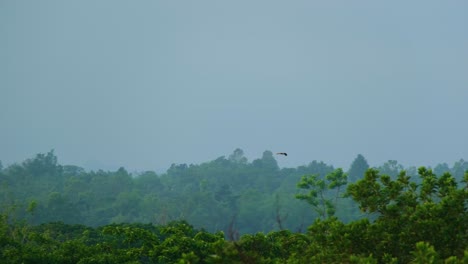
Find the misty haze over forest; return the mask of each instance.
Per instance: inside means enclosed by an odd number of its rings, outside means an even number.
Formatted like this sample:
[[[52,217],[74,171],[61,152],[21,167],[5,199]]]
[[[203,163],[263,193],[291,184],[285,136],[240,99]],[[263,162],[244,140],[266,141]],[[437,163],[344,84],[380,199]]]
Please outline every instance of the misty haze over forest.
[[[4,167],[0,164],[0,194],[3,199],[0,206],[5,210],[11,206],[16,209],[10,212],[20,219],[25,218],[33,224],[61,221],[68,224],[84,224],[88,226],[100,226],[113,223],[131,223],[136,222],[163,225],[175,220],[186,220],[197,227],[214,232],[221,230],[227,232],[231,221],[235,221],[239,233],[267,232],[285,227],[290,230],[304,231],[305,225],[317,218],[324,218],[324,211],[311,209],[303,202],[301,189],[310,189],[309,184],[302,183],[306,176],[323,180],[335,177],[342,178],[340,185],[346,186],[364,179],[370,166],[362,154],[357,155],[347,170],[315,160],[305,165],[294,168],[280,168],[277,161],[279,155],[267,150],[263,152],[262,156],[250,161],[245,157],[243,150],[238,148],[228,155],[198,164],[173,164],[165,173],[159,174],[153,171],[131,173],[122,167],[114,171],[88,171],[72,164],[62,165],[53,151],[39,154],[20,163]],[[354,221],[365,217],[359,211],[355,202],[342,195],[347,189],[336,189],[331,187],[324,189],[320,197],[327,197],[333,201],[335,209],[331,215],[335,215],[344,222]],[[402,174],[409,176],[412,181],[421,184],[421,168],[405,167],[394,160],[390,160],[372,168],[396,181]],[[463,184],[465,175],[468,170],[468,162],[462,159],[451,164],[441,163],[432,168],[427,168],[430,172],[442,177],[447,173],[453,176],[456,183]],[[34,214],[27,217],[30,206],[34,207]],[[282,224],[278,228],[277,217],[283,216]]]
[[[5,1],[0,1],[0,258],[4,264],[37,263],[146,263],[468,263],[468,1],[373,1],[245,0],[155,1],[91,0],[69,1],[45,0]]]
[[[396,2],[298,1],[240,1],[219,3],[215,1],[144,1],[136,3],[123,1],[1,1],[0,6],[0,110],[0,160],[7,166],[53,149],[64,164],[74,164],[89,169],[115,170],[122,166],[131,171],[154,170],[162,174],[173,164],[198,164],[241,148],[251,161],[267,150],[290,153],[287,158],[278,159],[279,167],[297,167],[318,159],[345,169],[360,152],[373,164],[378,165],[390,160],[397,160],[406,166],[434,166],[439,163],[451,163],[468,157],[467,123],[468,65],[467,3],[431,1]]]

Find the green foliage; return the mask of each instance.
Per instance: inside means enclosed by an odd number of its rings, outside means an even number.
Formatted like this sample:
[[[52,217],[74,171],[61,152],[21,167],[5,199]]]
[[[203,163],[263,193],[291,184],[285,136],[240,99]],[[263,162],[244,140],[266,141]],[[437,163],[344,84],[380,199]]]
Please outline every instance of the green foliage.
[[[340,187],[341,187],[347,184],[347,175],[343,173],[343,169],[337,169],[326,175],[324,179],[320,179],[319,175],[307,175],[303,176],[297,186],[298,188],[308,190],[308,193],[295,194],[297,199],[305,201],[311,205],[319,216],[324,219],[333,216],[336,210],[337,200],[340,196]],[[330,192],[335,189],[335,194],[330,199]]]
[[[341,170],[317,161],[297,168],[279,169],[271,152],[265,152],[261,158],[249,163],[239,148],[228,158],[223,157],[198,165],[174,164],[165,174],[159,175],[151,171],[133,176],[123,168],[113,172],[96,171],[88,172],[76,166],[60,166],[52,152],[38,155],[33,159],[0,170],[0,263],[333,263],[468,263],[468,171],[458,178],[452,173],[465,167],[463,159],[453,167],[439,174],[429,168],[422,167],[406,173],[395,161],[382,166],[384,173],[372,168],[359,176],[359,180],[347,187],[346,197],[341,194],[347,184],[347,175]],[[355,217],[359,208],[367,217]],[[447,166],[440,166],[439,171],[445,170]]]
[[[19,219],[24,219],[33,224],[60,221],[69,224],[83,224],[96,227],[112,223],[137,222],[149,222],[163,225],[175,220],[187,220],[196,227],[202,227],[213,232],[220,230],[227,232],[232,218],[236,216],[235,226],[238,233],[267,232],[280,228],[275,214],[278,210],[279,203],[289,205],[281,209],[282,228],[304,230],[304,225],[312,221],[314,213],[308,210],[306,205],[295,200],[296,184],[301,175],[314,173],[324,176],[334,168],[322,162],[313,161],[309,165],[288,169],[280,169],[271,151],[265,151],[260,159],[249,162],[241,149],[236,149],[228,158],[220,157],[212,161],[197,165],[174,164],[163,174],[159,175],[152,171],[146,171],[139,174],[131,174],[123,168],[113,171],[87,171],[82,168],[71,165],[60,165],[57,158],[52,151],[46,154],[40,154],[20,164],[11,165],[0,172],[0,205],[4,208],[16,208],[9,216]]]
[[[428,264],[437,263],[438,259],[436,251],[435,251],[433,246],[426,242],[419,242],[416,244],[416,248],[413,252],[414,259],[410,262],[412,263],[423,264]]]
[[[384,175],[380,175],[376,169],[369,169],[363,179],[348,187],[348,192],[359,204],[360,209],[365,212],[376,214],[376,219],[373,225],[374,236],[385,238],[380,241],[376,240],[374,245],[377,249],[375,256],[380,259],[386,253],[406,262],[410,261],[409,255],[402,255],[403,252],[414,251],[416,243],[422,241],[426,242],[433,246],[443,259],[453,255],[460,256],[467,246],[468,238],[468,221],[466,208],[468,197],[468,192],[466,188],[459,189],[454,178],[448,172],[438,177],[429,169],[421,167],[418,171],[422,183],[418,185],[410,181],[410,177],[403,170],[395,181]],[[430,250],[421,244],[417,249],[418,254],[429,254]]]

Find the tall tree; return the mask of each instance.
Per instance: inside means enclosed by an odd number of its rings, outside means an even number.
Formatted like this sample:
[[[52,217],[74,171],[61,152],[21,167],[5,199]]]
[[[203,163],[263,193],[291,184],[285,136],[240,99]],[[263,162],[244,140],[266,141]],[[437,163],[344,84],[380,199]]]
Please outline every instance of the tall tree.
[[[460,161],[455,162],[452,169],[452,173],[455,178],[459,181],[461,181],[462,180],[464,175],[465,175],[465,172],[468,172],[468,161],[466,161],[462,159],[458,160]]]
[[[252,163],[254,167],[260,168],[268,170],[272,170],[275,171],[279,169],[279,167],[275,158],[274,157],[272,152],[267,150],[268,151],[264,151],[261,159],[257,159],[252,162],[254,163]]]
[[[325,219],[334,215],[335,214],[338,198],[341,198],[340,189],[343,186],[347,184],[347,175],[339,168],[327,175],[324,179],[320,179],[319,175],[303,175],[297,187],[308,190],[308,193],[304,193],[296,194],[296,198],[300,200],[304,200],[310,204],[321,218]],[[335,190],[334,194],[330,196],[330,191]]]
[[[450,172],[450,168],[448,164],[446,163],[440,163],[436,165],[433,170],[436,175],[441,175],[447,172]]]
[[[233,153],[229,156],[229,161],[236,163],[242,164],[246,164],[248,160],[247,159],[244,155],[244,153],[242,149],[238,148],[236,149],[235,149]]]
[[[382,174],[390,176],[393,178],[396,178],[399,174],[404,168],[404,167],[395,160],[389,160],[382,165],[383,166],[378,167],[379,172]]]
[[[369,167],[367,160],[365,159],[363,155],[359,154],[358,154],[354,161],[352,163],[348,172],[348,176],[349,182],[355,182],[360,179],[363,178],[365,173]]]

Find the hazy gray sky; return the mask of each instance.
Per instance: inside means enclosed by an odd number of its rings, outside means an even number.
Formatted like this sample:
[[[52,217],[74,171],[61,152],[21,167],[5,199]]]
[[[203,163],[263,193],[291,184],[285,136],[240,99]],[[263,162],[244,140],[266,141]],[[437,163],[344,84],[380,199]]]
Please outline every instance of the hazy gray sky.
[[[289,157],[278,157],[280,166],[296,166],[319,160],[347,168],[358,153],[362,153],[373,167],[393,158],[405,165],[428,165],[468,158],[468,1],[274,1],[270,0],[252,1],[118,1],[114,0],[86,1],[16,1],[2,0],[0,4],[0,160],[6,165],[55,149],[60,163],[107,169],[123,166],[130,170],[165,170],[173,163],[198,163],[229,155],[236,148],[242,148],[250,160],[260,157],[265,150],[289,152]]]

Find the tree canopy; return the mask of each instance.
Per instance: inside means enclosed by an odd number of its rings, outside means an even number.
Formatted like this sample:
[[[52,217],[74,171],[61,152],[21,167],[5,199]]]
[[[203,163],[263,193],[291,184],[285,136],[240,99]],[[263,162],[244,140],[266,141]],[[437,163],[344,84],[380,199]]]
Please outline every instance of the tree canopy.
[[[261,158],[249,162],[239,148],[227,158],[223,157],[201,164],[173,164],[163,175],[150,171],[133,174],[122,168],[115,171],[89,171],[73,165],[60,165],[54,153],[40,154],[19,164],[10,165],[0,170],[0,259],[5,263],[437,263],[468,263],[468,171],[460,172],[467,164],[462,160],[455,162],[453,167],[443,164],[434,168],[422,167],[410,172],[395,161],[390,161],[377,168],[368,168],[356,181],[350,180],[351,168],[346,174],[342,169],[317,161],[295,168],[279,168],[271,151],[265,151]]]

